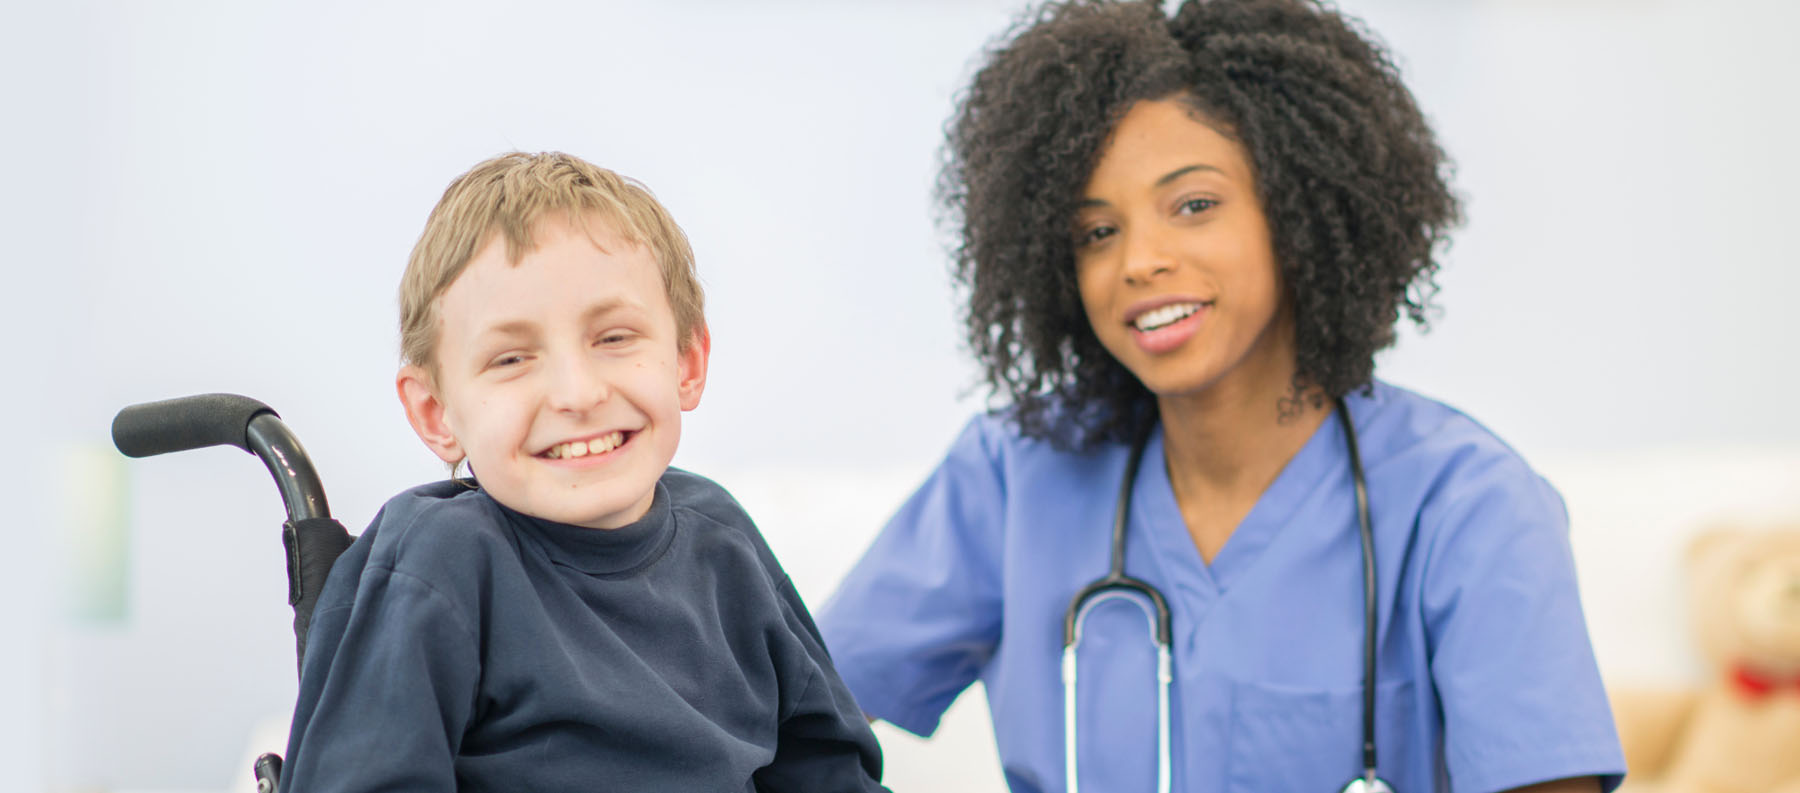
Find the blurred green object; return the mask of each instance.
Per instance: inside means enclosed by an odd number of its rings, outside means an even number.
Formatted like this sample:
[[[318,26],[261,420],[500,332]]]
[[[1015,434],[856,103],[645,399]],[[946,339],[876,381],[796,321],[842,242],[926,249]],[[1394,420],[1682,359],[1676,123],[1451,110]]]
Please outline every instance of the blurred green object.
[[[64,614],[70,621],[92,624],[123,624],[129,617],[129,564],[130,544],[127,525],[129,490],[127,461],[109,446],[80,445],[65,447],[58,456],[57,499],[62,555]]]

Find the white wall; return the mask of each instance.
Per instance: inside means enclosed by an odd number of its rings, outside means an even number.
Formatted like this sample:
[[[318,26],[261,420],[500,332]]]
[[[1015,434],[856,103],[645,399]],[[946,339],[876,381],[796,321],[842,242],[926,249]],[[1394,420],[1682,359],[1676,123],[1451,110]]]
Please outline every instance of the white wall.
[[[737,483],[810,600],[818,601],[975,405],[928,198],[941,127],[972,56],[1016,11],[1015,2],[594,3],[246,4],[214,2],[85,2],[0,5],[0,141],[11,155],[0,200],[5,335],[14,354],[0,399],[11,450],[0,461],[15,524],[0,572],[0,790],[223,787],[252,723],[287,706],[294,690],[273,489],[250,457],[218,449],[122,466],[130,553],[128,618],[100,623],[64,620],[65,536],[78,510],[58,493],[68,453],[106,447],[110,415],[122,405],[197,391],[239,391],[269,401],[297,428],[324,474],[335,511],[357,529],[389,494],[441,472],[405,427],[392,393],[395,281],[425,215],[451,176],[502,149],[565,149],[648,182],[688,229],[698,251],[715,339],[712,379],[677,462]],[[1790,309],[1800,282],[1789,234],[1800,172],[1793,87],[1800,65],[1783,32],[1800,25],[1800,8],[1772,0],[1624,2],[1346,0],[1389,40],[1459,167],[1470,220],[1449,258],[1435,333],[1410,334],[1382,361],[1383,376],[1456,403],[1583,488],[1620,460],[1755,461],[1761,509],[1796,471],[1800,432],[1787,403],[1800,387]],[[1584,525],[1575,525],[1600,648],[1677,644],[1623,597],[1635,571],[1585,562],[1630,548],[1628,524]],[[1630,479],[1568,493],[1572,505],[1624,498]],[[1708,503],[1730,504],[1744,477],[1706,478]],[[1683,477],[1657,491],[1679,501]],[[1678,675],[1677,662],[1635,671]]]

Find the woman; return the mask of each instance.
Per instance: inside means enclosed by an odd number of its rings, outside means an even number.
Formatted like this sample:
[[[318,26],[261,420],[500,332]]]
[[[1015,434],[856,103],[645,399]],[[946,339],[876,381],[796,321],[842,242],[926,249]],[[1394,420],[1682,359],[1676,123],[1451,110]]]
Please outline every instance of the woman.
[[[1385,53],[1348,20],[1310,0],[1189,0],[1171,20],[1150,3],[1071,2],[1048,5],[987,56],[950,127],[941,198],[961,236],[956,272],[968,292],[967,335],[1005,409],[973,419],[934,474],[891,521],[824,610],[821,625],[838,668],[868,714],[926,736],[950,702],[977,677],[985,684],[1006,779],[1015,791],[1090,790],[1323,791],[1388,783],[1397,791],[1591,791],[1616,787],[1624,768],[1579,605],[1563,507],[1559,495],[1489,431],[1449,407],[1373,379],[1373,354],[1392,343],[1399,314],[1422,324],[1434,291],[1435,253],[1459,215],[1440,148]],[[1138,595],[1095,602],[1080,630],[1072,721],[1065,710],[1065,619],[1078,592],[1109,572],[1119,499],[1126,501],[1123,572],[1159,590],[1171,614],[1167,771],[1162,769],[1154,609]],[[1365,480],[1373,578],[1366,579],[1358,478]],[[1364,749],[1366,693],[1375,748]],[[1365,616],[1364,581],[1373,582],[1373,619]]]

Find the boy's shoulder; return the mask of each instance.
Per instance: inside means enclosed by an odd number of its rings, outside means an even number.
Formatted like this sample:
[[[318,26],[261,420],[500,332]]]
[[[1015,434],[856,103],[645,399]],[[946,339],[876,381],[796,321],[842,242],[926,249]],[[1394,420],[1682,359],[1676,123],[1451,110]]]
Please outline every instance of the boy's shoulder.
[[[723,486],[704,476],[671,466],[659,481],[669,494],[671,508],[679,524],[696,525],[703,533],[728,542],[748,542],[766,567],[779,571],[779,566],[756,524],[744,508]]]
[[[369,565],[428,579],[461,574],[490,563],[497,556],[517,556],[517,539],[509,529],[502,507],[483,491],[460,481],[448,480],[417,486],[394,496],[385,504],[368,529]]]
[[[747,526],[754,532],[754,526],[746,511],[726,489],[710,478],[679,468],[669,467],[659,481],[669,494],[672,509],[705,517],[717,522],[737,527]]]

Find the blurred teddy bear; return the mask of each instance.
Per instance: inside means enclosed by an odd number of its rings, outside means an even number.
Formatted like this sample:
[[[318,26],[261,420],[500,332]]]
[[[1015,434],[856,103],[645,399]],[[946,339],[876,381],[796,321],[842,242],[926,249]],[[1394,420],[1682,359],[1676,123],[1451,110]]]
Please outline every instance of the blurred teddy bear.
[[[1800,793],[1800,529],[1762,530],[1719,529],[1702,534],[1689,547],[1692,614],[1700,652],[1713,668],[1710,682],[1696,689],[1680,691],[1612,691],[1611,698],[1628,765],[1627,790],[1642,793],[1653,790],[1688,793]]]

